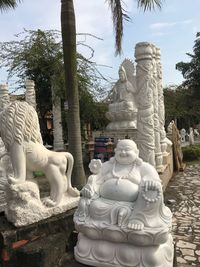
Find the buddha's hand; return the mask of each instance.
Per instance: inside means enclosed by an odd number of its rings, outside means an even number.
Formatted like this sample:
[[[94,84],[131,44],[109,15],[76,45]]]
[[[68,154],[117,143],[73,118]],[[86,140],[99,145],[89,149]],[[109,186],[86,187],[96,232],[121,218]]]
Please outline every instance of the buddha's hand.
[[[148,204],[149,203],[153,203],[157,202],[160,197],[161,197],[162,193],[162,188],[161,183],[157,181],[148,180],[144,182],[144,183],[143,189],[142,196]],[[154,191],[155,191],[155,193],[151,192]]]
[[[82,190],[81,189],[80,195],[85,198],[90,198],[88,199],[92,198],[93,194],[94,196],[94,192],[90,185],[85,185]]]
[[[144,191],[146,192],[150,190],[153,191],[161,191],[161,183],[157,181],[148,180],[144,182]]]

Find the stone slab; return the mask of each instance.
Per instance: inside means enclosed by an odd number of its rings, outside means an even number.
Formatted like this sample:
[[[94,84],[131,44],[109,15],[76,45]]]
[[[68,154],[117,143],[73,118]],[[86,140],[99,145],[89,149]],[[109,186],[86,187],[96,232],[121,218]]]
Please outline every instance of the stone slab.
[[[173,168],[174,170],[173,161],[173,157],[172,148],[170,148],[170,149],[167,156],[165,158],[165,162],[166,164],[164,166],[163,172],[159,175],[162,182],[163,188],[163,190],[165,190],[167,186],[167,185],[172,177],[173,175]]]
[[[8,222],[4,215],[0,216],[0,266],[13,267],[17,267],[18,261],[16,258],[17,255],[21,255],[20,259],[23,264],[20,265],[20,267],[31,267],[30,265],[26,265],[25,263],[35,257],[43,258],[44,265],[34,265],[34,267],[53,267],[57,265],[55,265],[55,260],[62,257],[62,254],[66,253],[66,249],[68,250],[72,250],[75,243],[73,237],[74,225],[73,220],[74,208],[64,213],[52,217],[39,222],[40,223],[35,223],[28,226],[16,228],[12,224]],[[58,246],[58,248],[54,258],[50,257],[53,252]],[[54,261],[52,266],[50,258]],[[46,260],[49,265],[45,265]]]

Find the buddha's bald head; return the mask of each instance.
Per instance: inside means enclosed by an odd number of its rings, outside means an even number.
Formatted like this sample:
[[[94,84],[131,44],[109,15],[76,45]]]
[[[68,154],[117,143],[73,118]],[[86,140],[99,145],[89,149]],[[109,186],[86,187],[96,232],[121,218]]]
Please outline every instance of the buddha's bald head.
[[[129,139],[123,139],[125,140],[120,140],[117,144],[117,146],[115,150],[115,157],[118,162],[122,164],[130,164],[134,162],[138,157],[139,153],[139,150],[138,150],[136,145],[134,141]]]

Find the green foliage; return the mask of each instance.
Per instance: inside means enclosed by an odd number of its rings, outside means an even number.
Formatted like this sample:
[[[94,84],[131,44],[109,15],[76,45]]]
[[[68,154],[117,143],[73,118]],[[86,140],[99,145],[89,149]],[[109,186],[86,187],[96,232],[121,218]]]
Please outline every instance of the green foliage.
[[[176,64],[176,69],[182,72],[183,77],[186,79],[183,84],[183,86],[184,86],[191,89],[193,93],[194,97],[196,97],[200,98],[200,34],[198,33],[197,32],[195,43],[193,49],[193,54],[187,53],[187,55],[191,58],[190,62],[180,62]]]
[[[52,79],[59,74],[62,66],[62,48],[59,40],[58,42],[59,33],[55,31],[43,31],[39,30],[35,31],[31,31],[25,30],[24,32],[16,35],[17,39],[16,41],[6,42],[0,42],[0,66],[8,68],[8,78],[14,77],[18,79],[18,88],[22,88],[24,83],[24,79],[31,79],[35,81],[36,98],[38,110],[42,118],[45,115],[46,111],[51,110],[52,105],[51,102],[51,87]]]
[[[17,78],[17,88],[23,88],[25,78],[35,80],[36,97],[37,107],[41,118],[43,118],[47,111],[52,110],[52,91],[62,99],[66,99],[66,95],[64,77],[63,52],[60,32],[53,30],[44,31],[37,29],[39,30],[25,30],[21,33],[16,35],[17,40],[9,42],[0,42],[0,67],[6,67],[8,70],[8,78]],[[90,122],[93,128],[103,127],[106,120],[102,120],[102,115],[101,106],[105,110],[104,106],[98,103],[101,96],[105,96],[105,90],[100,86],[100,82],[105,79],[99,72],[95,63],[87,59],[79,53],[77,54],[78,80],[81,124]],[[64,116],[63,116],[66,120],[66,112],[63,112]],[[93,52],[92,48],[88,47],[91,51],[92,54]],[[66,122],[64,127],[67,127]]]
[[[42,172],[40,171],[37,171],[33,172],[34,177],[42,177],[46,175]]]
[[[181,113],[176,104],[177,110],[175,111],[171,110],[177,118],[182,118],[180,119],[185,121],[183,127],[187,127],[192,126],[199,123],[200,111],[200,34],[197,32],[196,38],[193,49],[193,54],[187,53],[191,60],[188,62],[180,62],[176,64],[176,69],[181,72],[185,80],[182,85],[178,93],[178,90],[174,95],[175,99],[171,99],[172,102],[180,103],[179,106],[182,105]],[[177,94],[181,94],[182,92],[182,98],[180,99]]]
[[[200,160],[200,145],[189,145],[191,146],[184,147],[182,148],[183,156],[183,160],[185,161],[189,161]]]
[[[165,124],[168,124],[172,119],[177,121],[177,125],[179,129],[184,128],[188,128],[191,126],[193,126],[199,122],[200,112],[200,99],[194,97],[192,90],[183,86],[174,86],[172,87],[164,88],[164,95],[165,107],[166,119],[167,123]]]

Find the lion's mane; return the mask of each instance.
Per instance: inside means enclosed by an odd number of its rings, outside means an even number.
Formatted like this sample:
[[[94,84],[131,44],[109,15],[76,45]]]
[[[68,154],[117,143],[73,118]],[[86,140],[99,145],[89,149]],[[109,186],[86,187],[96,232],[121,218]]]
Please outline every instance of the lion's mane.
[[[18,143],[19,144],[23,144],[24,141],[29,142],[29,141],[38,142],[42,144],[42,138],[40,132],[40,128],[38,118],[38,116],[34,108],[31,106],[26,102],[14,101],[16,102],[13,102],[9,105],[0,113],[1,135],[1,136],[6,148],[9,150],[9,147],[12,145],[14,141]]]

